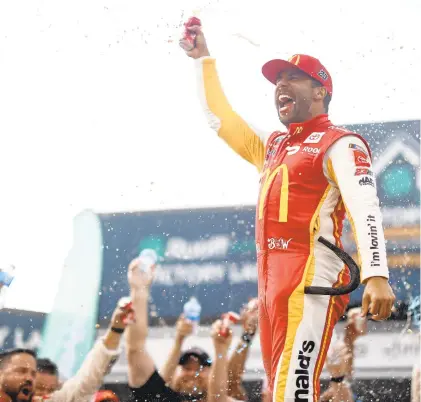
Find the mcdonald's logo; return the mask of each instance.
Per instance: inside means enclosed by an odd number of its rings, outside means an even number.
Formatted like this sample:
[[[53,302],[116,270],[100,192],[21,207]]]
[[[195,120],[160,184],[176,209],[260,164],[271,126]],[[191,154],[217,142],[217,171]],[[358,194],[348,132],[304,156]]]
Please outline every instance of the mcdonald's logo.
[[[288,61],[293,64],[298,65],[300,60],[300,55],[295,55],[291,57]]]

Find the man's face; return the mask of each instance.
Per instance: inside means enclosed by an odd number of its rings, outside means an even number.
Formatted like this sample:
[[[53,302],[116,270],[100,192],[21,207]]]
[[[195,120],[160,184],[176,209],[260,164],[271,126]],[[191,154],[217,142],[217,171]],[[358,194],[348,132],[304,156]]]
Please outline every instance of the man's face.
[[[11,397],[13,402],[31,401],[34,391],[34,387],[36,372],[36,361],[34,357],[25,353],[21,353],[11,356],[10,358],[5,364],[0,373],[0,388]]]
[[[293,69],[293,68],[279,73],[276,85],[275,96],[275,104],[280,121],[286,126],[292,123],[301,123],[312,118],[310,109],[314,100],[315,93],[318,89],[313,87],[311,77],[297,69]]]
[[[177,392],[189,394],[194,395],[202,394],[206,394],[208,386],[208,379],[210,368],[202,366],[198,360],[198,359],[193,356],[182,366],[178,366],[174,381],[174,388]]]
[[[37,372],[36,376],[35,387],[35,396],[44,396],[52,393],[59,388],[59,381],[57,376],[49,373]]]

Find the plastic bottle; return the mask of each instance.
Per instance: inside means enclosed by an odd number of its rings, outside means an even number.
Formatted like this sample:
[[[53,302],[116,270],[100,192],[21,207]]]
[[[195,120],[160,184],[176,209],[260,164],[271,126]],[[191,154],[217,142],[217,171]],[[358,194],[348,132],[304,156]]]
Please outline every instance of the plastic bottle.
[[[154,249],[145,249],[143,250],[142,250],[139,256],[139,266],[141,271],[144,272],[149,273],[152,267],[156,264],[158,260],[158,256]]]
[[[184,304],[183,313],[184,313],[184,317],[189,320],[193,323],[193,333],[197,333],[200,320],[201,310],[201,306],[196,297],[191,297],[189,301]]]

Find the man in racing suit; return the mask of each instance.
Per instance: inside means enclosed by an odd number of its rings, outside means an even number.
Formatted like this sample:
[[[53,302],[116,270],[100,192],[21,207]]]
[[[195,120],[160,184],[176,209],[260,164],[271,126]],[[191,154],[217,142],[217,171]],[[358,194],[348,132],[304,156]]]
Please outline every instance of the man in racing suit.
[[[215,66],[215,61],[210,55],[200,26],[188,28],[195,37],[194,49],[188,48],[182,39],[180,44],[189,56],[195,59],[200,98],[210,125],[233,150],[256,167],[261,174],[259,199],[256,211],[256,236],[261,344],[264,365],[273,401],[317,401],[319,397],[319,377],[324,364],[334,325],[343,314],[348,302],[348,296],[332,297],[303,294],[306,286],[337,286],[347,282],[349,273],[342,263],[325,247],[316,240],[321,236],[340,247],[344,216],[347,211],[357,243],[362,282],[366,285],[363,300],[363,315],[372,314],[374,320],[388,319],[395,298],[388,282],[388,271],[382,221],[371,164],[370,150],[365,140],[357,134],[335,126],[330,122],[327,113],[333,90],[331,77],[326,69],[317,59],[304,55],[295,55],[289,61],[273,60],[265,64],[262,69],[263,75],[275,85],[275,103],[279,119],[287,128],[286,132],[275,132],[268,136],[254,129],[232,110],[223,92]]]

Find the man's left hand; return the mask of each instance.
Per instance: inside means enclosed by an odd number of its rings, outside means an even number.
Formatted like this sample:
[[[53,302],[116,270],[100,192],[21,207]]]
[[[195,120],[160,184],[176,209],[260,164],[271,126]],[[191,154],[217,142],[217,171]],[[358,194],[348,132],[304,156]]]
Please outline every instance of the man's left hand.
[[[393,304],[395,300],[395,296],[388,282],[388,279],[383,277],[373,277],[368,279],[364,293],[362,303],[362,317],[366,317],[368,313],[371,313],[373,320],[379,321],[384,320],[390,317]]]

